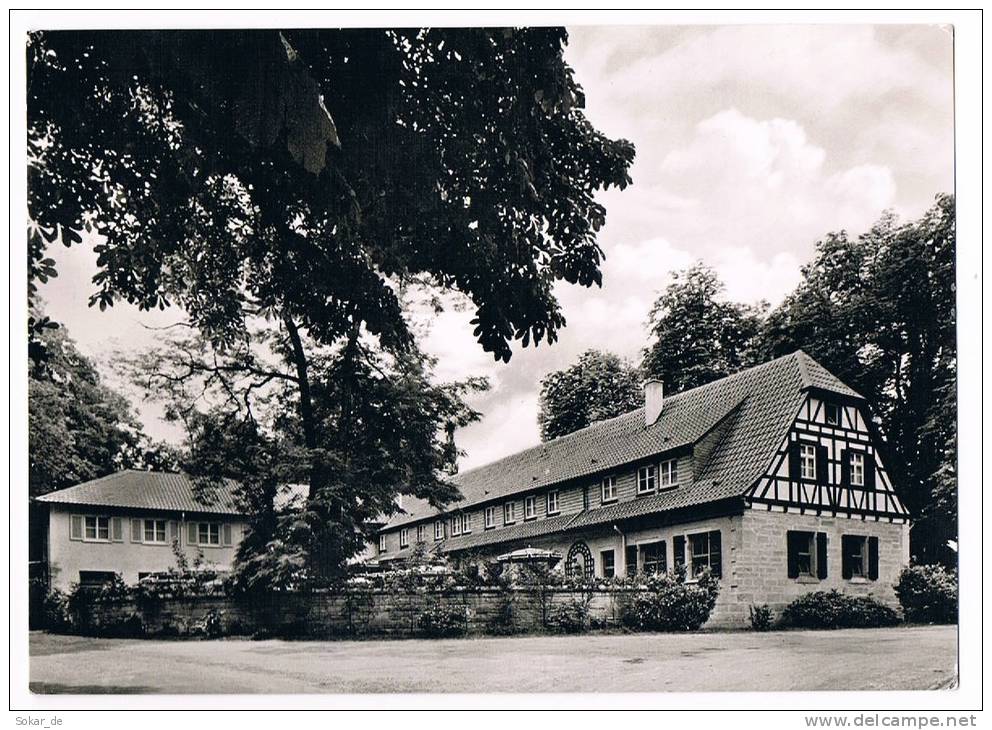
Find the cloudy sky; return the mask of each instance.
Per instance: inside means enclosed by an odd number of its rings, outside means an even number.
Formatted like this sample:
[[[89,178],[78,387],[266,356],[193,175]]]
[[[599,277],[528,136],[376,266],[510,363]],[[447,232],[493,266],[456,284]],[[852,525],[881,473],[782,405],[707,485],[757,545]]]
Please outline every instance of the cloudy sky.
[[[541,377],[572,363],[583,350],[597,346],[636,360],[645,342],[647,312],[672,272],[701,260],[717,268],[733,300],[776,304],[798,283],[800,266],[811,257],[816,239],[831,230],[863,231],[886,208],[908,218],[924,211],[938,192],[953,190],[952,38],[950,29],[932,26],[660,26],[571,28],[567,57],[586,93],[589,120],[607,135],[631,139],[637,150],[630,188],[601,195],[609,214],[599,242],[606,254],[603,288],[590,290],[563,285],[557,290],[569,323],[556,346],[519,349],[508,365],[495,364],[471,338],[470,313],[448,312],[435,319],[425,347],[439,358],[439,375],[446,379],[485,373],[495,387],[473,403],[486,417],[459,434],[459,443],[467,452],[462,468],[480,464],[538,442],[537,405]],[[141,314],[125,305],[105,314],[86,308],[93,268],[92,253],[81,248],[57,251],[61,276],[43,291],[52,317],[65,323],[83,351],[106,362],[114,351],[146,347],[156,336],[141,326],[175,322],[175,313]],[[158,420],[154,408],[142,406],[142,415],[151,434],[175,439],[176,434]]]

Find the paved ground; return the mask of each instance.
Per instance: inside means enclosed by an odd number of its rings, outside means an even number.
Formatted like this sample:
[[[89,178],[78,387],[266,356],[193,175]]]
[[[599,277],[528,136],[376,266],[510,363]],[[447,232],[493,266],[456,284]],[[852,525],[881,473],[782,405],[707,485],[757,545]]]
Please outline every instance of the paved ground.
[[[30,637],[32,691],[38,693],[190,693],[551,692],[626,692],[752,690],[882,690],[934,688],[954,680],[956,656],[956,626],[858,630],[749,633],[656,634],[382,641],[314,641],[248,640],[182,641],[95,639],[34,633]]]

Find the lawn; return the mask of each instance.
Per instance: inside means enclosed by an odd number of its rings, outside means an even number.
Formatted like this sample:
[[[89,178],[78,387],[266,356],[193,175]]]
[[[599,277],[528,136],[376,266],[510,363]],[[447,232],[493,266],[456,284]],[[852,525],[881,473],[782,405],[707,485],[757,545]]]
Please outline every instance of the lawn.
[[[563,636],[421,640],[318,641],[242,640],[187,641],[100,639],[31,633],[31,690],[38,693],[266,693],[593,692],[853,690],[927,689],[945,685],[955,677],[957,630],[955,626],[918,626],[863,630]]]

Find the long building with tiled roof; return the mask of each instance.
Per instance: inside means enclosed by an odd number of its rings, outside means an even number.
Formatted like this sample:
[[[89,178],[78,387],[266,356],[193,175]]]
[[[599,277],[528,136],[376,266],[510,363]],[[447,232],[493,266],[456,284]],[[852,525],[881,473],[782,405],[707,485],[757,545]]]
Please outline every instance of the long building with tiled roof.
[[[783,603],[812,586],[883,594],[894,601],[891,584],[908,557],[908,515],[884,469],[882,440],[872,421],[865,399],[802,350],[690,390],[665,396],[661,382],[646,383],[644,407],[454,476],[462,498],[441,511],[420,500],[409,500],[379,531],[378,560],[401,561],[422,550],[460,560],[489,560],[526,548],[539,550],[560,568],[603,578],[684,567],[690,574],[707,566],[722,576],[724,586],[717,612],[732,623],[740,621],[750,603]]]

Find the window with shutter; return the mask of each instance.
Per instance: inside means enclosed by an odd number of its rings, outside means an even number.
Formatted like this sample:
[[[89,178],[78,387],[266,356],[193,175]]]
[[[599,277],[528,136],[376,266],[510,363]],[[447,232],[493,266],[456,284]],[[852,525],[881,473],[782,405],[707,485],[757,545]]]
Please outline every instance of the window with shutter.
[[[715,577],[721,577],[721,534],[719,530],[690,535],[692,576],[698,576],[704,569],[709,568]]]
[[[664,541],[646,544],[641,546],[643,561],[643,572],[646,574],[663,573],[667,571],[667,565],[665,545]]]
[[[138,543],[142,542],[142,520],[138,519],[131,519],[131,543]]]
[[[842,535],[842,575],[844,579],[865,578],[869,573],[869,541],[865,536],[849,535]]]
[[[178,538],[178,523],[174,520],[169,521],[169,538],[170,542],[175,542]]]

